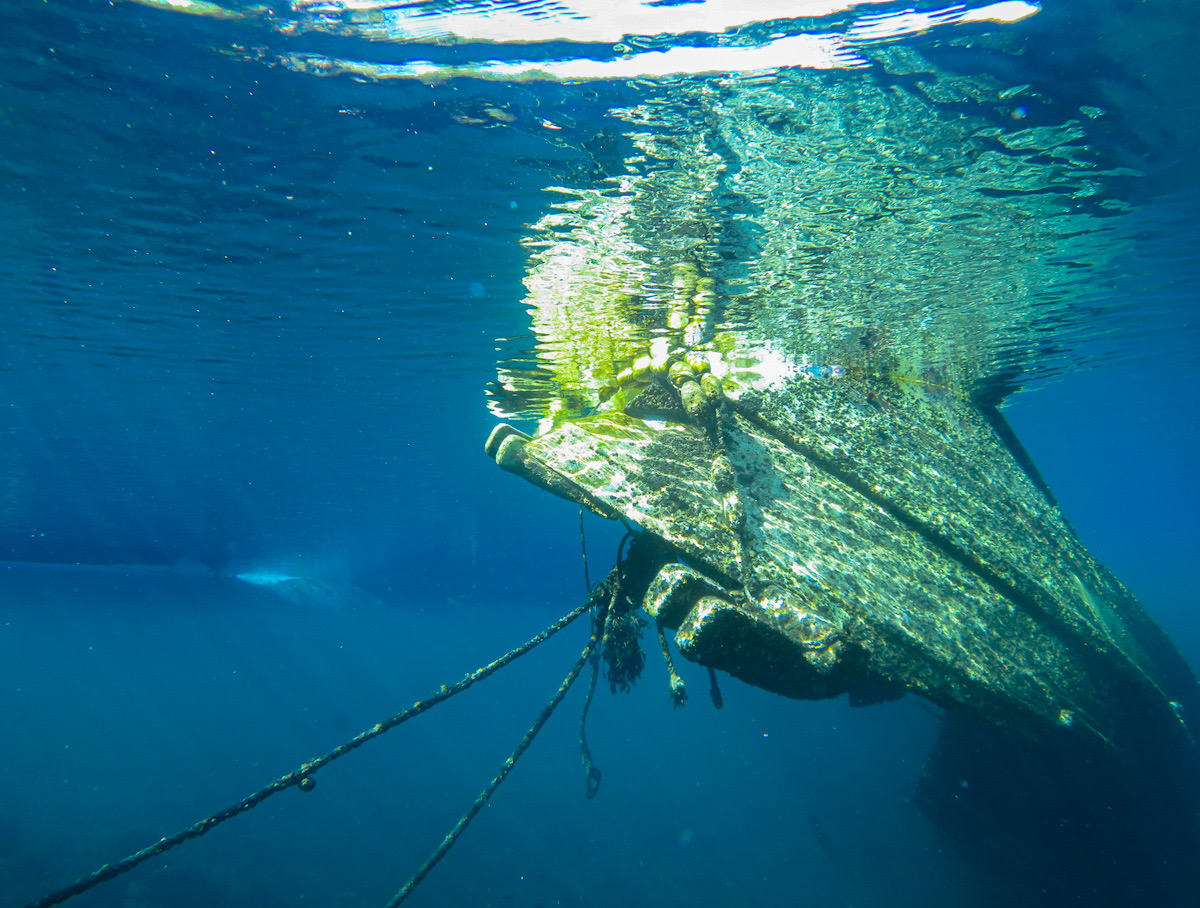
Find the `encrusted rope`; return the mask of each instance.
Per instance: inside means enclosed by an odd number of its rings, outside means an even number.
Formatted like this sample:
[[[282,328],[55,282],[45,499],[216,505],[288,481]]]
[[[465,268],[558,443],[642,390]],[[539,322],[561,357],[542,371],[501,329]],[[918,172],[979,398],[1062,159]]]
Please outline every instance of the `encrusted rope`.
[[[591,637],[579,657],[533,724],[494,777],[480,793],[467,811],[413,876],[387,904],[386,908],[394,908],[402,903],[425,878],[447,853],[471,821],[476,816],[530,745],[569,690],[591,655],[601,636],[601,622],[595,622]]]
[[[596,796],[601,778],[601,771],[595,767],[586,738],[586,720],[595,692],[600,672],[600,664],[599,653],[594,649],[591,658],[591,669],[588,689],[580,716],[579,734],[581,757],[585,772],[585,792],[587,799],[591,800]]]
[[[579,511],[579,523],[581,550],[585,583],[585,587],[590,594],[591,587],[588,564],[586,545],[586,539],[584,531],[584,508],[581,503]]]
[[[92,873],[30,904],[25,908],[47,908],[65,901],[130,870],[139,864],[188,840],[203,835],[221,823],[256,806],[270,796],[293,786],[308,792],[313,786],[312,774],[339,757],[470,687],[547,640],[593,607],[599,598],[593,593],[585,603],[512,651],[467,675],[453,685],[444,685],[429,697],[379,723],[323,755],[302,765],[238,802],[117,862],[103,865]],[[486,793],[489,795],[550,715],[547,710],[540,718]],[[594,631],[585,653],[547,709],[551,710],[564,695],[596,643],[598,633]]]
[[[685,684],[682,678],[678,673],[671,657],[663,626],[659,624],[657,628],[660,649],[668,671],[670,688],[669,696],[674,708],[678,708],[685,704],[688,697]]]

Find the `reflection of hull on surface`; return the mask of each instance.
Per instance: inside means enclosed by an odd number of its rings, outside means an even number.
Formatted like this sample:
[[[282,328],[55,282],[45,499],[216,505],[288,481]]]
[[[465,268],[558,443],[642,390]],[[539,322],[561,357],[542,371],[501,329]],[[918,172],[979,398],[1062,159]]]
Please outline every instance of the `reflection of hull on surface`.
[[[1193,904],[1197,887],[1186,869],[1198,857],[1196,744],[1181,716],[1200,714],[1197,684],[1179,653],[1123,586],[1084,549],[999,412],[921,384],[867,376],[792,383],[728,397],[707,377],[676,367],[643,381],[646,406],[636,397],[623,409],[563,423],[534,439],[502,429],[488,447],[503,467],[608,516],[624,518],[670,546],[652,547],[657,571],[642,602],[689,658],[786,696],[817,699],[846,693],[862,704],[911,690],[947,709],[947,724],[922,781],[917,805],[968,849],[1049,899],[1086,898],[1089,904],[1133,904],[1133,892],[1158,904]]]

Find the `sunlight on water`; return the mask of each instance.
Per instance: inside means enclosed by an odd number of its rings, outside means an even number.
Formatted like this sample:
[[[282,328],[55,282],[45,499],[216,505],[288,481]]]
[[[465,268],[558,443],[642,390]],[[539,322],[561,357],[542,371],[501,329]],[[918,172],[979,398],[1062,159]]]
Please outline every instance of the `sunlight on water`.
[[[665,5],[647,2],[578,2],[568,5],[534,3],[462,4],[447,12],[428,4],[398,4],[364,0],[294,0],[287,14],[257,6],[225,7],[203,0],[130,0],[144,5],[215,18],[246,18],[288,35],[321,32],[391,43],[424,45],[471,44],[533,45],[568,44],[613,45],[614,59],[573,56],[533,60],[487,60],[455,65],[421,60],[394,63],[338,58],[309,53],[283,53],[273,61],[294,70],[324,76],[349,75],[370,80],[411,79],[434,81],[463,77],[511,81],[534,80],[571,81],[647,78],[689,74],[766,72],[783,67],[846,69],[870,65],[854,47],[889,41],[944,26],[983,22],[1016,23],[1036,14],[1041,7],[1024,0],[1012,0],[972,7],[961,5],[922,11],[892,11],[852,18],[848,28],[835,21],[828,30],[810,31],[812,23],[888,0],[811,0],[802,4],[773,1],[748,5],[727,0]],[[685,47],[671,43],[686,36]],[[255,52],[253,59],[273,60]]]
[[[1054,103],[1029,86],[982,72],[960,76],[902,39],[961,26],[1003,30],[1036,15],[1040,7],[1025,2],[873,11],[874,4],[836,2],[747,6],[713,1],[700,4],[464,5],[449,11],[427,4],[296,2],[284,13],[251,6],[223,11],[287,35],[326,33],[408,48],[464,47],[459,60],[356,60],[305,51],[244,53],[253,62],[320,76],[348,76],[369,81],[475,79],[507,81],[665,80],[658,90],[646,83],[643,102],[609,111],[628,153],[603,179],[553,187],[557,197],[526,243],[533,255],[526,282],[536,344],[502,366],[492,408],[501,416],[549,418],[590,411],[616,396],[616,386],[640,361],[692,355],[710,359],[733,384],[768,371],[805,377],[885,372],[970,394],[992,381],[997,395],[1068,365],[1058,348],[1048,357],[1044,333],[1073,334],[1093,315],[1095,275],[1129,248],[1113,218],[1129,207],[1119,193],[1136,171],[1106,158],[1088,142],[1090,121],[1105,117],[1098,107],[1049,112]],[[979,42],[1002,68],[1011,49],[999,31]],[[513,115],[487,107],[474,121],[503,123]],[[489,46],[520,56],[489,60]],[[184,11],[209,15],[213,7],[184,5]],[[835,79],[820,70],[847,70]]]
[[[404,43],[537,43],[562,42],[612,44],[636,36],[675,36],[734,32],[754,25],[769,24],[776,28],[806,20],[814,20],[890,2],[883,0],[771,0],[749,4],[738,0],[707,0],[703,2],[659,3],[642,0],[575,0],[569,3],[545,2],[500,2],[454,3],[450,9],[441,9],[442,4],[383,0],[295,0],[280,9],[256,4],[216,3],[205,0],[128,0],[142,5],[194,15],[230,19],[262,19],[286,34],[319,31]],[[971,7],[961,4],[920,12],[910,9],[861,16],[846,36],[852,41],[884,40],[946,24],[989,21],[1003,23],[1021,21],[1041,9],[1038,4],[1024,0],[1003,0]]]
[[[1096,297],[1095,274],[1128,248],[1111,223],[1124,204],[1105,190],[1132,172],[1103,164],[1087,146],[1079,121],[1031,130],[991,115],[1022,93],[991,79],[954,80],[958,98],[970,91],[973,111],[939,103],[937,93],[952,88],[914,51],[893,47],[880,54],[880,66],[897,78],[927,73],[929,86],[852,78],[833,83],[797,71],[768,81],[675,86],[670,100],[618,111],[637,150],[605,188],[570,191],[535,228],[527,287],[538,346],[502,372],[494,410],[504,416],[543,416],[591,410],[613,395],[617,377],[659,346],[667,356],[728,354],[735,346],[754,361],[769,347],[799,375],[889,373],[968,391],[1000,376],[1013,385],[1069,364],[1040,350],[1048,325],[1061,332],[1082,330]]]

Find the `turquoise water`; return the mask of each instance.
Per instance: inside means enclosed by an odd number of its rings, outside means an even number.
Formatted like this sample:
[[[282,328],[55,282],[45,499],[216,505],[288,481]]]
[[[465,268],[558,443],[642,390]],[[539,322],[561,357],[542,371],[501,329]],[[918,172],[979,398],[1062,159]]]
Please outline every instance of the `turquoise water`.
[[[826,357],[861,341],[865,324],[966,380],[1010,389],[1005,411],[1088,546],[1127,583],[1194,664],[1200,659],[1197,310],[1197,83],[1188,52],[1200,28],[1189,4],[1049,3],[975,22],[931,5],[919,29],[893,4],[804,9],[806,17],[680,25],[696,4],[637,6],[592,31],[552,14],[508,22],[497,7],[402,5],[355,11],[309,4],[221,7],[16,1],[0,12],[0,744],[0,905],[18,905],[201,818],[519,643],[583,600],[577,509],[500,472],[480,449],[499,412],[535,419],[564,388],[590,406],[596,385],[568,374],[569,348],[531,319],[550,244],[609,216],[620,185],[651,199],[682,192],[672,175],[696,177],[686,203],[635,220],[640,243],[686,221],[687,251],[717,278],[720,302],[706,316],[713,332],[761,328],[772,303],[818,300],[788,343]],[[597,697],[589,737],[605,780],[596,801],[584,800],[572,696],[453,852],[411,899],[425,905],[788,904],[886,906],[976,903],[981,884],[907,805],[938,720],[912,698],[868,709],[783,700],[726,679],[721,713],[706,703],[704,671],[684,663],[693,702],[672,712],[656,663],[630,695]],[[585,640],[576,627],[475,691],[325,769],[312,794],[289,793],[77,900],[78,905],[383,905],[453,824],[534,718]],[[611,566],[619,531],[587,518],[592,579]],[[650,53],[669,48],[783,53],[783,60],[719,55],[666,66]],[[637,287],[647,314],[671,309],[672,285],[652,276]],[[599,261],[594,288],[626,279],[625,259]],[[244,583],[238,573],[306,578],[287,588]],[[471,33],[477,10],[498,33]],[[495,383],[522,374],[516,396]]]

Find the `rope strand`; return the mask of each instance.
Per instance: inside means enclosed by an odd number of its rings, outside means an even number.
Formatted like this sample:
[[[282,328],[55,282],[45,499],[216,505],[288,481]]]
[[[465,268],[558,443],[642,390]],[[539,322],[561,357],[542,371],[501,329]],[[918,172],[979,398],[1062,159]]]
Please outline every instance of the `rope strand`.
[[[661,653],[663,657],[668,671],[670,688],[669,697],[674,708],[679,708],[685,704],[688,697],[685,684],[682,678],[678,673],[671,657],[663,626],[659,623],[657,630]]]
[[[591,637],[579,657],[533,724],[494,777],[480,793],[467,811],[413,876],[387,904],[386,908],[395,908],[403,902],[441,860],[510,772],[567,693],[588,660],[599,639],[599,631],[594,629]]]
[[[581,504],[579,512],[579,525],[581,549],[582,559],[584,572],[585,584],[586,589],[590,593],[591,589],[586,544],[586,538],[584,528],[584,509]]]
[[[591,609],[597,596],[593,593],[585,603],[512,651],[467,675],[453,685],[444,685],[429,697],[379,723],[323,755],[304,764],[236,803],[115,863],[105,864],[90,874],[29,904],[26,908],[49,908],[129,871],[139,864],[188,840],[203,835],[221,823],[254,807],[272,795],[294,786],[306,791],[313,787],[312,774],[334,760],[359,747],[363,744],[472,686],[548,639]]]
[[[591,670],[588,689],[580,716],[579,736],[582,762],[585,770],[585,793],[588,800],[594,799],[597,793],[601,778],[601,771],[595,767],[586,737],[586,720],[595,692],[599,676],[599,659],[597,654],[595,650],[591,659]]]

